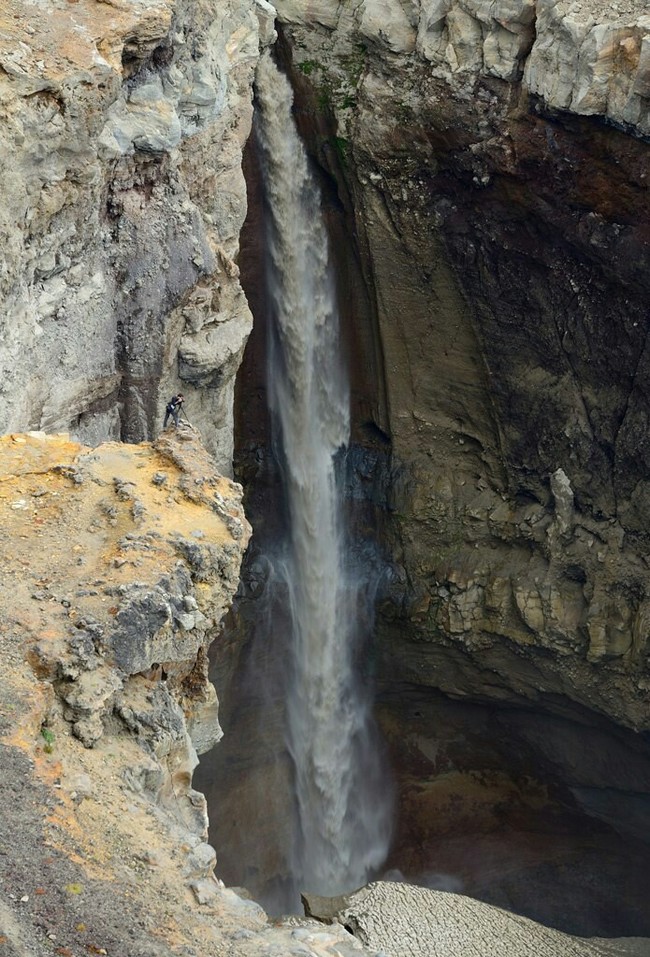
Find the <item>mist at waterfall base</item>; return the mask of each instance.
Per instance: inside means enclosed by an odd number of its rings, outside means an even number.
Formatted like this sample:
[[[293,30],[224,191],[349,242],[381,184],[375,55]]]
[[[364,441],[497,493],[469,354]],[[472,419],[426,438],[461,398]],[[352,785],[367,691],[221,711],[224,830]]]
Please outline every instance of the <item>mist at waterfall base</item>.
[[[256,86],[256,131],[265,193],[269,310],[267,382],[274,454],[282,475],[286,519],[281,537],[256,562],[263,571],[265,604],[261,600],[255,640],[284,641],[283,668],[275,674],[282,682],[284,741],[292,762],[293,796],[289,878],[273,909],[298,909],[300,891],[329,896],[356,889],[375,876],[387,856],[391,833],[392,807],[391,790],[372,713],[372,684],[364,664],[372,622],[372,610],[380,569],[349,536],[343,491],[347,444],[349,439],[349,387],[341,356],[338,315],[319,190],[292,118],[292,88],[267,54],[259,65]]]

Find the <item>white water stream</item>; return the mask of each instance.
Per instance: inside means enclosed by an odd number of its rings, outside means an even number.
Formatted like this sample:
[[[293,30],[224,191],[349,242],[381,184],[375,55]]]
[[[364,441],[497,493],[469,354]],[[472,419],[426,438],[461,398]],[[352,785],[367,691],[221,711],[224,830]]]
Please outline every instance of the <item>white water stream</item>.
[[[336,479],[335,457],[349,439],[349,389],[340,354],[338,317],[319,191],[292,118],[292,90],[267,53],[259,65],[257,78],[258,130],[268,214],[269,280],[273,326],[269,351],[268,383],[275,441],[284,470],[289,519],[285,552],[275,571],[283,580],[288,598],[291,629],[286,710],[286,741],[294,766],[298,821],[294,841],[293,880],[299,889],[329,896],[361,886],[384,861],[389,844],[391,811],[390,790],[384,778],[371,711],[371,690],[358,674],[356,666],[366,638],[357,631],[369,587],[352,570],[343,519],[343,503]]]

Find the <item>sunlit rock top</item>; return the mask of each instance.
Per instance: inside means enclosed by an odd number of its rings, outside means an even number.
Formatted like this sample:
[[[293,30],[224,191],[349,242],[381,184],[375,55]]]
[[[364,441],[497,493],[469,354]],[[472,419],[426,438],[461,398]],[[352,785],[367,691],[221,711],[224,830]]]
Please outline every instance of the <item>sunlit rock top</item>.
[[[279,18],[296,25],[314,24],[400,55],[417,55],[430,63],[433,76],[446,79],[454,86],[471,92],[468,83],[477,74],[510,81],[522,79],[530,92],[543,98],[550,107],[586,115],[597,114],[644,134],[650,133],[650,13],[645,0],[621,0],[609,4],[594,0],[420,0],[408,7],[397,0],[365,0],[361,4],[343,0],[338,6],[325,2],[308,3],[304,0],[278,0]]]

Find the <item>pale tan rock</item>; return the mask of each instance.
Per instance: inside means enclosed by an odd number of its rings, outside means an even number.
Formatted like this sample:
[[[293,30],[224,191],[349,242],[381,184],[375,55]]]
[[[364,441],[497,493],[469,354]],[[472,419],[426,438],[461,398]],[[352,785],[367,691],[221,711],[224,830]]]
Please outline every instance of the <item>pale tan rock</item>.
[[[340,13],[345,4],[339,1],[330,3],[330,0],[309,0],[308,7],[305,0],[281,0],[281,2],[273,4],[283,21],[301,24],[307,22],[316,23],[327,28],[334,28],[337,24]]]
[[[426,1],[421,4],[418,31],[418,52],[449,77],[460,71],[474,71],[508,80],[516,79],[521,75],[522,65],[532,43],[534,35],[535,0],[514,0],[495,5],[484,0],[470,0],[464,3],[455,3],[451,0]]]
[[[368,0],[361,6],[360,21],[360,30],[361,34],[371,40],[379,40],[388,46],[391,51],[397,53],[409,53],[414,50],[416,41],[417,15],[415,3],[404,3],[399,0]]]
[[[336,46],[356,36],[384,48],[389,53],[407,54],[414,51],[431,65],[433,75],[466,92],[471,88],[472,77],[487,76],[514,82],[522,78],[529,91],[542,97],[549,107],[586,115],[599,115],[637,129],[642,135],[650,130],[650,21],[644,0],[633,0],[618,7],[592,0],[581,3],[565,0],[431,0],[407,3],[396,0],[364,0],[359,4],[347,0],[322,8],[304,0],[277,0],[279,18],[292,25],[324,27],[337,32]]]
[[[515,600],[518,608],[524,621],[533,632],[543,632],[546,624],[541,597],[537,590],[519,586],[514,589]]]
[[[555,512],[558,529],[561,535],[565,535],[571,531],[573,526],[573,517],[574,495],[569,479],[563,469],[560,468],[551,474],[550,480],[551,490],[554,497]]]
[[[256,0],[255,11],[258,20],[260,31],[260,43],[264,46],[272,44],[277,37],[277,32],[275,28],[276,8],[266,0]]]
[[[542,96],[550,106],[586,115],[601,115],[618,122],[630,124],[643,133],[650,132],[650,105],[648,94],[650,71],[650,18],[642,6],[633,5],[634,12],[625,17],[595,5],[593,14],[574,3],[556,3],[551,0],[537,0],[537,36],[525,68],[525,81],[530,90]]]

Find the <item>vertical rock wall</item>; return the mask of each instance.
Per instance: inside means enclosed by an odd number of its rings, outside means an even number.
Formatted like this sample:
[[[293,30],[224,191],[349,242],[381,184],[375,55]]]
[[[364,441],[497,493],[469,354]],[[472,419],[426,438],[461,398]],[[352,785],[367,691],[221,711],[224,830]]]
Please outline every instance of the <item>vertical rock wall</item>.
[[[302,121],[317,159],[337,180],[371,300],[360,318],[374,333],[373,353],[383,357],[383,379],[375,393],[376,422],[392,439],[394,473],[391,481],[395,578],[381,628],[388,657],[407,681],[430,682],[452,694],[483,696],[553,708],[558,698],[585,705],[634,728],[647,728],[648,553],[646,491],[650,466],[647,351],[649,238],[647,52],[650,23],[641,4],[630,1],[609,10],[598,3],[493,5],[454,3],[328,5],[279,0],[287,59],[302,97]]]
[[[3,254],[0,276],[2,311],[0,429],[69,429],[84,442],[119,437],[136,442],[156,432],[169,394],[181,387],[186,393],[188,410],[224,469],[231,468],[233,379],[251,325],[234,260],[246,206],[240,154],[250,129],[252,79],[260,45],[272,38],[272,18],[264,0],[220,3],[218,10],[204,0],[139,0],[123,5],[51,2],[36,8],[12,0],[7,4],[0,44],[0,113],[2,125],[0,228]]]

